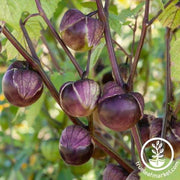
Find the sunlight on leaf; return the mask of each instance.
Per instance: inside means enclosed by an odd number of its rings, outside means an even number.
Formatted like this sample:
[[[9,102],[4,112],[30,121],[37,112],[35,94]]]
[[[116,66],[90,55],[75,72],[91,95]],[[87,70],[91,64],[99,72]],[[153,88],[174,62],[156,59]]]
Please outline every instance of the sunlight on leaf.
[[[180,39],[178,39],[172,43],[171,46],[170,52],[171,58],[171,70],[172,80],[177,81],[179,82],[180,80],[179,71],[180,73]]]
[[[35,2],[36,1],[16,0],[0,0],[1,7],[0,16],[0,20],[5,22],[13,28],[13,35],[21,42],[24,48],[25,47],[25,43],[24,43],[21,29],[19,25],[19,21],[23,12],[26,11],[30,13],[30,14],[37,13],[37,8]],[[26,25],[27,31],[28,31],[31,38],[31,39],[35,40],[39,39],[41,27],[42,25],[45,29],[47,27],[45,23],[41,17],[34,17],[29,20]],[[41,0],[41,3],[44,10],[48,18],[52,17],[56,9],[58,4],[61,0],[55,0],[51,1],[45,0]],[[20,57],[16,49],[7,41],[5,49],[6,48],[7,49],[8,59],[9,59],[16,58],[14,57],[21,58]]]
[[[93,68],[97,61],[105,45],[105,40],[102,40],[100,44],[93,50],[91,57],[90,66],[90,70]]]
[[[172,29],[173,29],[177,28],[180,24],[180,8],[176,6],[176,3],[179,1],[177,0],[176,0],[172,2],[162,13],[159,17],[159,21],[164,25],[162,26],[168,27]]]

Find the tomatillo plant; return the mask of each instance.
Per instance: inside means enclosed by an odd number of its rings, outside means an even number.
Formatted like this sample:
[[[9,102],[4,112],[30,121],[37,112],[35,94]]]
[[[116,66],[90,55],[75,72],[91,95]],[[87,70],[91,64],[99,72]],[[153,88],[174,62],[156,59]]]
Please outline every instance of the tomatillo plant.
[[[83,1],[77,2],[69,0],[68,2],[57,0],[51,2],[43,0],[28,1],[27,6],[25,0],[15,1],[6,0],[1,2],[3,7],[0,13],[0,32],[3,36],[0,40],[0,65],[3,58],[2,66],[12,62],[8,68],[3,68],[2,89],[3,95],[11,105],[22,107],[9,124],[14,125],[18,119],[22,120],[23,127],[32,125],[37,117],[42,117],[47,123],[43,123],[38,119],[36,123],[46,127],[41,129],[37,124],[35,128],[39,133],[35,133],[30,127],[29,132],[36,134],[29,139],[38,139],[33,145],[25,146],[37,154],[42,153],[40,158],[48,160],[53,167],[42,164],[37,167],[45,169],[43,178],[49,173],[52,179],[57,179],[65,176],[61,175],[53,176],[54,171],[67,171],[67,167],[71,166],[71,171],[78,177],[93,170],[92,166],[96,165],[100,169],[98,178],[106,180],[133,179],[139,179],[139,172],[135,164],[140,157],[142,145],[150,138],[159,137],[169,140],[175,150],[175,159],[180,158],[180,125],[179,120],[180,103],[175,89],[177,84],[173,81],[179,81],[177,74],[171,73],[171,68],[178,67],[177,58],[180,54],[176,48],[180,46],[179,35],[180,20],[174,14],[179,14],[179,2],[170,0],[165,3],[159,1],[155,4],[149,0],[145,0],[141,3],[137,1],[131,1],[135,8],[123,9],[118,9],[115,2],[109,0]],[[151,26],[158,18],[165,28],[161,27],[161,31],[164,33],[165,39],[160,32],[158,39],[154,40],[154,35]],[[161,86],[166,88],[165,92],[158,92],[154,90],[157,94],[151,96],[152,87],[149,88],[151,80],[158,81]],[[15,170],[20,169],[18,158],[27,163],[32,160],[25,158],[28,151],[21,156],[12,160],[8,153],[11,164],[18,162]],[[11,138],[23,139],[18,133],[10,130]],[[159,5],[161,9],[153,16],[152,9]],[[164,58],[160,67],[152,62],[156,57],[158,62]],[[89,167],[81,173],[77,167],[83,168],[93,160]],[[170,153],[166,147],[165,156],[170,158]],[[12,45],[19,54],[13,54]],[[27,123],[23,121],[29,120],[32,114],[32,121]],[[160,103],[153,102],[158,96]],[[11,149],[9,144],[3,151]],[[163,51],[157,58],[157,51]],[[23,113],[29,115],[24,120]],[[2,122],[4,122],[4,113],[2,113]],[[19,7],[13,12],[12,7]],[[20,147],[17,142],[15,150]],[[147,161],[146,152],[143,158]],[[7,11],[9,2],[11,6]],[[146,166],[141,162],[142,168]],[[0,101],[5,101],[1,96]],[[12,61],[6,62],[7,58]],[[56,161],[60,164],[55,166]],[[22,169],[27,167],[23,164]],[[67,174],[68,178],[74,179]],[[25,133],[26,127],[22,131]],[[7,18],[9,13],[11,17]],[[164,104],[162,101],[164,96]]]

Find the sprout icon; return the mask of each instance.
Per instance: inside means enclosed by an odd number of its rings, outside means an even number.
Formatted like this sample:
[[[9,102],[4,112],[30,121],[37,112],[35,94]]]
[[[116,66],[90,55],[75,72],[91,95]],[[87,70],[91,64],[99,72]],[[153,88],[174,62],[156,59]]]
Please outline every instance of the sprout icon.
[[[153,146],[152,153],[155,155],[152,155],[152,158],[154,159],[149,159],[149,163],[154,167],[162,167],[164,165],[165,161],[165,159],[161,159],[164,157],[163,152],[164,152],[163,143],[159,141],[156,141],[155,145],[153,142],[152,144],[152,148]]]

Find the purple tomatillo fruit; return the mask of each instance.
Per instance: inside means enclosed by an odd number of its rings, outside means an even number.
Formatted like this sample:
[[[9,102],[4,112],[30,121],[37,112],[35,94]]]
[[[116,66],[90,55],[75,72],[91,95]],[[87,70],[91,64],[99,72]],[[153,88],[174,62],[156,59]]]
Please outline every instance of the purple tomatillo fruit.
[[[120,166],[113,164],[108,164],[105,169],[103,173],[103,180],[126,180],[127,176],[128,176],[128,172],[123,168]]]
[[[140,176],[138,175],[139,171],[140,170],[135,170],[129,174],[126,180],[140,180]]]
[[[94,146],[91,141],[91,137],[88,131],[82,127],[77,125],[72,125],[65,128],[62,133],[61,136],[59,144],[59,151],[63,160],[68,164],[73,165],[80,165],[88,161],[91,157],[93,153],[94,147]]]
[[[98,44],[102,36],[104,29],[103,23],[100,20],[89,17],[83,14],[83,13],[76,9],[69,9],[64,15],[61,22],[60,27],[60,33],[63,40],[66,45],[72,49],[76,51],[87,51],[89,50]]]
[[[30,69],[30,66],[28,62],[24,61],[15,61],[14,63],[10,65],[2,80],[2,90],[5,96],[10,103],[16,106],[21,107],[29,106],[30,105],[37,101],[41,95],[43,90],[43,83],[41,78],[39,74],[36,72]]]
[[[135,92],[125,93],[123,92],[122,88],[113,82],[110,83],[110,82],[105,85],[103,95],[99,100],[98,103],[98,113],[100,121],[107,127],[113,130],[118,131],[124,131],[132,127],[141,119],[143,115],[144,105],[144,100],[141,94]]]
[[[82,79],[84,80],[79,80],[75,82],[68,82],[63,85],[60,89],[60,102],[63,109],[66,113],[74,117],[76,117],[89,116],[94,110],[97,104],[98,99],[100,94],[100,88],[98,84],[94,81],[89,79]]]

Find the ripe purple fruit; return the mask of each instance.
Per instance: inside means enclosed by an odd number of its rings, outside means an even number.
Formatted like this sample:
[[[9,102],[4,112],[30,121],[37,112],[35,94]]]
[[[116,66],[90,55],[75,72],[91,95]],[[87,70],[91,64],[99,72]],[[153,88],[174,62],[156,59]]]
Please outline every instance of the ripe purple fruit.
[[[140,170],[135,170],[129,174],[126,180],[140,180],[140,176],[138,175],[139,171]]]
[[[68,164],[73,165],[80,165],[88,161],[91,157],[93,153],[94,146],[91,141],[91,137],[88,131],[80,126],[76,125],[71,125],[64,129],[61,135],[59,146],[59,150],[63,160]]]
[[[104,28],[103,24],[100,20],[96,19],[86,16],[78,10],[76,9],[69,9],[64,15],[61,22],[60,27],[60,33],[63,40],[67,46],[76,51],[86,51],[97,45],[100,40],[101,39]]]
[[[38,73],[30,69],[29,68],[30,65],[25,61],[15,61],[14,63],[10,65],[2,80],[2,89],[5,96],[10,103],[16,106],[23,107],[28,106],[35,102],[41,95],[43,90],[43,85],[42,80]]]
[[[176,138],[180,140],[180,122],[174,121],[171,123],[171,129],[173,132],[173,133],[176,137]]]
[[[143,115],[144,103],[143,97],[138,93],[133,93],[135,92],[123,94],[123,92],[120,87],[118,91],[117,85],[108,90],[106,92],[107,87],[104,88],[104,92],[102,98],[99,99],[98,106],[98,110],[99,118],[104,125],[109,128],[116,131],[124,131],[132,127],[141,119]]]
[[[128,175],[128,173],[125,169],[120,166],[112,164],[108,164],[104,171],[103,176],[103,180],[126,180],[126,179]]]
[[[63,85],[60,90],[60,102],[64,111],[68,114],[74,117],[77,117],[88,116],[92,113],[95,108],[97,104],[98,99],[100,94],[100,88],[99,86],[95,81],[87,79],[83,79],[85,80],[79,80],[75,82],[68,82]]]

